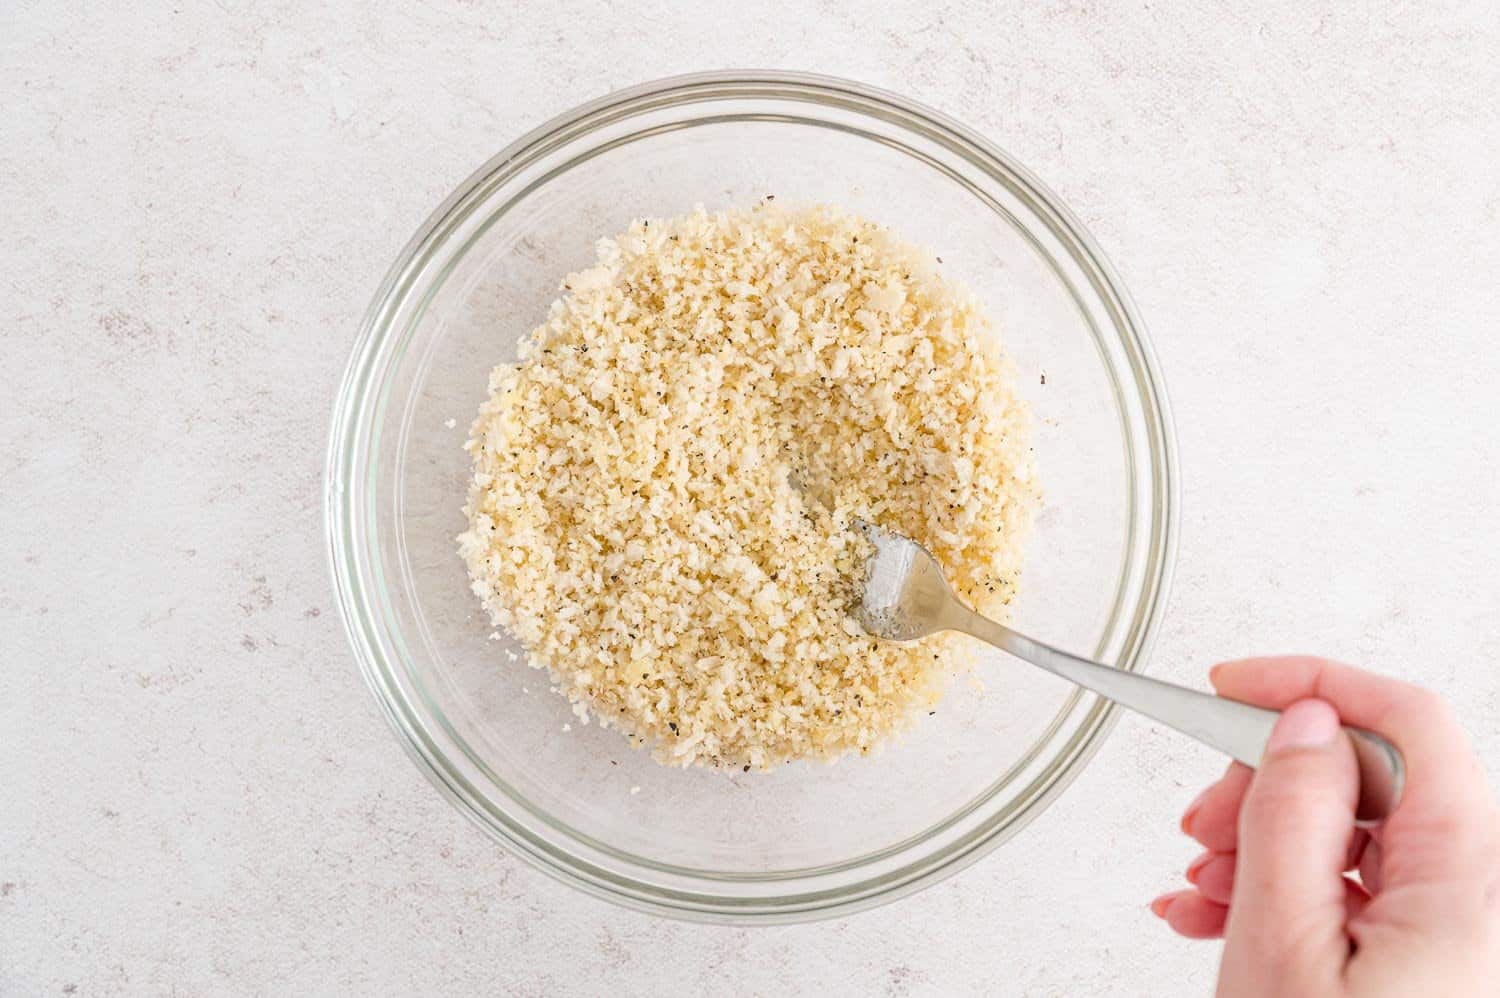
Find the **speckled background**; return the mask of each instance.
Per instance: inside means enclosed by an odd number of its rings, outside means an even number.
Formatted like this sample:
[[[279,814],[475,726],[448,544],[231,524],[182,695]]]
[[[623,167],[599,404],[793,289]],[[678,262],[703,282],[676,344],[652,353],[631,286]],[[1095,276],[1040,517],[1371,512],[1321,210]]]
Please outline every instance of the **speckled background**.
[[[845,921],[765,930],[696,927],[639,916],[578,895],[510,857],[458,817],[407,761],[357,674],[333,610],[322,555],[321,470],[332,392],[368,297],[407,236],[455,184],[520,132],[589,97],[659,75],[732,65],[816,69],[899,90],[973,124],[1043,176],[1083,218],[1116,263],[1152,330],[1177,411],[1186,508],[1175,592],[1152,670],[1197,683],[1211,660],[1260,650],[1318,650],[1431,683],[1450,694],[1492,766],[1500,762],[1500,598],[1496,594],[1500,284],[1500,19],[1487,4],[1315,5],[1042,4],[781,2],[678,9],[668,4],[183,3],[106,15],[96,4],[10,2],[0,12],[0,371],[0,992],[7,994],[863,994],[1194,995],[1210,991],[1217,947],[1172,939],[1144,908],[1193,855],[1174,827],[1180,810],[1220,761],[1148,722],[1127,718],[1070,793],[997,855],[920,896]]]

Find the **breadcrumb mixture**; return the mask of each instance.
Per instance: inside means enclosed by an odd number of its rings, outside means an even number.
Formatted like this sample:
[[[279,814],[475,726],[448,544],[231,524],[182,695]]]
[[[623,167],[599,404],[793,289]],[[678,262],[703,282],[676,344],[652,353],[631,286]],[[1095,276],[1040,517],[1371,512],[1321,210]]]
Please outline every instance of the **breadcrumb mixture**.
[[[519,364],[497,366],[468,443],[474,475],[460,547],[477,593],[497,624],[511,631],[572,701],[576,715],[618,728],[664,763],[762,769],[794,759],[867,751],[937,699],[953,672],[967,664],[962,638],[947,633],[904,645],[871,638],[848,614],[869,542],[849,527],[853,516],[908,534],[934,552],[965,602],[997,615],[1016,592],[1022,539],[1034,498],[1024,413],[989,325],[968,292],[937,275],[935,258],[867,221],[828,207],[757,208],[636,222],[618,238],[600,240],[596,266],[568,277],[546,320],[523,345]]]

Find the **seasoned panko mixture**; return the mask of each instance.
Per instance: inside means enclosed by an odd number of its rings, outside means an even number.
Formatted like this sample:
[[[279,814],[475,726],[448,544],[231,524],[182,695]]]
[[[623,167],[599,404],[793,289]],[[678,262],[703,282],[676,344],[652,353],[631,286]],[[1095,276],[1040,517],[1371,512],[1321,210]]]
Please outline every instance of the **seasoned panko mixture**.
[[[855,516],[907,534],[932,550],[967,603],[998,614],[1016,591],[1022,537],[1034,496],[1024,415],[988,324],[970,294],[937,274],[935,258],[868,222],[829,207],[757,208],[636,223],[618,238],[600,240],[596,266],[566,278],[562,296],[523,346],[519,364],[498,366],[467,443],[475,472],[460,547],[478,595],[496,623],[513,632],[573,703],[576,715],[619,728],[665,763],[762,768],[793,759],[863,753],[935,700],[967,656],[957,634],[903,644],[874,640],[848,615],[868,542],[849,526]]]

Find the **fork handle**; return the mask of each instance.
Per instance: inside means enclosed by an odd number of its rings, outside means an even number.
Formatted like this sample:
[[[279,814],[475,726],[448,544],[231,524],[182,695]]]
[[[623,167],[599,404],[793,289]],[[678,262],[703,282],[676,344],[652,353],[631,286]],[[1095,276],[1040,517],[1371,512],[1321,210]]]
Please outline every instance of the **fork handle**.
[[[1280,713],[1093,662],[1031,639],[955,603],[959,610],[947,624],[1119,704],[1169,726],[1253,768],[1264,756],[1267,741]],[[1345,726],[1358,763],[1360,786],[1355,825],[1369,828],[1382,822],[1398,803],[1405,781],[1405,763],[1399,750],[1384,737],[1360,728]]]

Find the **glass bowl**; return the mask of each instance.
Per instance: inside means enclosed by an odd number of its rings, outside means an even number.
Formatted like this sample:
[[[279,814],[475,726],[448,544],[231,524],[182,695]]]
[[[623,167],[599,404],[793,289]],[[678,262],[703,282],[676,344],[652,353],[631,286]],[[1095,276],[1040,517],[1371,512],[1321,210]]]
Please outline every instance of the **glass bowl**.
[[[772,774],[666,769],[615,732],[577,723],[546,675],[510,658],[521,650],[490,628],[455,549],[470,472],[462,445],[495,363],[515,359],[517,342],[540,322],[564,275],[592,261],[594,239],[623,230],[633,218],[750,204],[762,198],[840,204],[928,247],[989,306],[1034,412],[1034,444],[1045,501],[1027,548],[1025,581],[1011,619],[1022,631],[1128,670],[1143,662],[1161,612],[1174,551],[1177,485],[1168,407],[1144,331],[1114,272],[1074,217],[1029,173],[972,131],[913,102],[844,80],[787,73],[731,72],[666,79],[613,94],[557,118],[501,151],[440,205],[398,258],[372,302],[339,391],[327,461],[327,535],[341,613],[366,679],[412,757],[457,807],[507,847],[572,885],[629,906],[692,919],[779,922],[842,914],[908,894],[964,867],[1015,834],[1077,775],[1111,726],[1110,705],[997,653],[980,657],[976,684],[959,683],[912,731],[869,758],[783,766]]]

